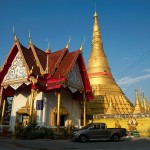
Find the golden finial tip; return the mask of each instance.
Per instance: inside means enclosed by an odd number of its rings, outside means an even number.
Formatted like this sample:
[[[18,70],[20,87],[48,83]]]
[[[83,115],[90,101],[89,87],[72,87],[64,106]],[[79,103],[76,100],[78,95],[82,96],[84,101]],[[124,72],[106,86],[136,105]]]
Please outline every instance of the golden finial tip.
[[[81,45],[79,50],[82,51],[83,50],[83,46]]]
[[[17,41],[17,37],[15,33],[14,38],[15,43]]]
[[[48,47],[45,52],[47,53],[51,53],[50,46],[50,40],[48,43]]]
[[[94,17],[97,17],[98,15],[96,11],[95,10]]]
[[[47,53],[51,53],[50,48],[47,48],[45,52]]]
[[[14,25],[13,28],[14,39],[15,43],[17,40],[17,36],[16,35]]]
[[[30,30],[29,32],[29,44],[32,44],[32,38],[31,40]]]
[[[84,50],[83,49],[83,45],[85,41],[85,36],[84,39],[80,47],[80,51]]]
[[[69,44],[67,43],[65,47],[66,48],[68,49],[69,48]]]
[[[69,44],[71,40],[71,37],[69,35],[69,39],[67,43],[65,48],[69,49],[67,48],[69,48]]]

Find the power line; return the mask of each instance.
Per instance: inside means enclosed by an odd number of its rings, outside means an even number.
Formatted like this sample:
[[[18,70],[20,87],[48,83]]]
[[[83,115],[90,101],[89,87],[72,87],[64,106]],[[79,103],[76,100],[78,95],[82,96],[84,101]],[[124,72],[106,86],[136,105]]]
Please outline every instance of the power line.
[[[144,60],[146,60],[144,59],[150,55],[150,50],[149,50],[147,51],[141,56],[136,60],[129,66],[121,72],[119,73],[118,77],[119,77],[125,74],[135,67]]]

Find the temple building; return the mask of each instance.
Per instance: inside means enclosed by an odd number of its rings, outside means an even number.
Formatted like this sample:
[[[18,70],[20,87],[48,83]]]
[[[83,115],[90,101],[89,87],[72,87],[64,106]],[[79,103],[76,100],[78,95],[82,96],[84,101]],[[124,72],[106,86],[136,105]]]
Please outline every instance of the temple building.
[[[81,120],[85,124],[86,120],[85,113],[86,107],[83,106],[83,112],[81,109],[82,105],[93,98],[91,91],[90,83],[88,77],[82,54],[82,47],[75,51],[69,52],[69,41],[66,46],[66,47],[60,50],[53,52],[52,53],[49,47],[45,52],[34,45],[30,36],[28,48],[24,47],[19,41],[15,34],[14,39],[14,43],[5,61],[4,62],[0,71],[0,97],[1,119],[1,124],[3,124],[5,113],[6,102],[7,98],[12,97],[12,107],[11,114],[10,123],[11,130],[14,130],[14,125],[19,124],[25,126],[32,122],[34,120],[36,120],[39,126],[57,126],[58,132],[61,126],[65,126],[66,122],[69,121],[72,125],[77,126],[81,126]]]
[[[65,48],[52,52],[49,47],[44,51],[34,45],[30,36],[29,39],[29,46],[27,48],[21,44],[14,34],[14,43],[9,53],[0,70],[0,113],[1,117],[0,123],[4,124],[7,99],[12,99],[12,106],[9,124],[13,131],[16,124],[24,126],[29,125],[33,120],[37,120],[38,126],[56,126],[59,133],[61,126],[65,126],[67,124],[71,124],[75,126],[86,125],[88,121],[96,114],[108,115],[117,115],[146,113],[150,113],[150,103],[141,93],[139,99],[137,89],[135,96],[135,107],[125,95],[114,79],[105,53],[103,47],[99,23],[98,22],[98,15],[96,11],[94,14],[94,20],[91,53],[88,60],[88,64],[87,69],[84,63],[84,59],[82,53],[82,46],[75,51],[69,52],[69,41],[66,45]]]
[[[87,113],[88,115],[99,114],[128,114],[133,112],[134,108],[133,104],[130,101],[125,95],[121,89],[117,84],[114,78],[113,77],[106,55],[104,51],[102,41],[100,29],[98,21],[98,15],[95,11],[94,18],[93,34],[92,39],[92,46],[91,53],[88,60],[88,65],[87,70],[90,82],[93,92],[94,96],[94,100],[87,103]]]

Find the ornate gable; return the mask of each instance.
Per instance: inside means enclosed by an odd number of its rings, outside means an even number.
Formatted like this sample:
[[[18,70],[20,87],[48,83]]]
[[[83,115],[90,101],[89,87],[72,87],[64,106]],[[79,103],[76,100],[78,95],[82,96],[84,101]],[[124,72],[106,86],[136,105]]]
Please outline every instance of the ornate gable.
[[[71,70],[68,77],[68,84],[71,91],[74,92],[78,90],[83,91],[84,89],[84,87],[82,79],[80,72],[79,67],[77,63],[77,61]]]
[[[23,59],[20,53],[21,52],[18,52],[13,61],[11,66],[8,71],[3,80],[2,85],[4,85],[5,88],[6,84],[8,87],[9,85],[13,88],[16,89],[26,81],[27,83],[27,73],[26,68],[23,63]]]

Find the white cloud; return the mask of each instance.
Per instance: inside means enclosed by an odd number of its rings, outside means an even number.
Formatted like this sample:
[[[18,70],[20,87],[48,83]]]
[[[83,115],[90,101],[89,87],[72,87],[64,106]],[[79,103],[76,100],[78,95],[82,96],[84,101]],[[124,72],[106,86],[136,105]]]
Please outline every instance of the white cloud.
[[[148,69],[142,70],[149,73],[150,73],[150,68],[146,68]]]
[[[150,79],[150,75],[143,75],[145,76],[135,77],[136,78],[126,77],[119,80],[118,79],[118,83],[117,81],[118,85],[127,85],[134,84],[143,80]]]

